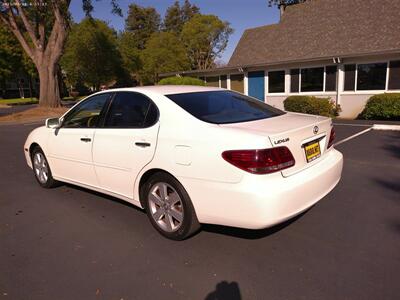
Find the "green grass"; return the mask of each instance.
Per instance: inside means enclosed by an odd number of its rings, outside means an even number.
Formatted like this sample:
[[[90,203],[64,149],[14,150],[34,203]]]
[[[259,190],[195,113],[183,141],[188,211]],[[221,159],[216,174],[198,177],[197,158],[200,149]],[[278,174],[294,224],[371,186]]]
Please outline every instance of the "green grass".
[[[10,99],[0,99],[0,106],[1,104],[6,105],[23,105],[32,104],[36,104],[40,101],[36,98],[14,98]],[[71,97],[64,97],[63,100],[66,101],[78,101],[82,99],[87,96],[80,96],[75,99]]]
[[[66,101],[77,101],[75,102],[79,101],[84,98],[88,96],[79,96],[75,98],[74,98],[70,96],[66,97],[65,97],[61,100]]]
[[[15,98],[11,99],[0,99],[0,104],[11,105],[15,105],[30,104],[34,104],[38,103],[38,99],[36,98]]]

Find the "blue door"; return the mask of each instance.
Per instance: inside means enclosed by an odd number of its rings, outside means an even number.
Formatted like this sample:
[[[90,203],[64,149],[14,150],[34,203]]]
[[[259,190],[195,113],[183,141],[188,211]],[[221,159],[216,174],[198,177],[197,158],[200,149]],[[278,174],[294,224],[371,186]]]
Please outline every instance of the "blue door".
[[[262,101],[264,101],[265,92],[265,88],[264,71],[259,71],[255,72],[249,72],[248,75],[248,95],[258,99]]]

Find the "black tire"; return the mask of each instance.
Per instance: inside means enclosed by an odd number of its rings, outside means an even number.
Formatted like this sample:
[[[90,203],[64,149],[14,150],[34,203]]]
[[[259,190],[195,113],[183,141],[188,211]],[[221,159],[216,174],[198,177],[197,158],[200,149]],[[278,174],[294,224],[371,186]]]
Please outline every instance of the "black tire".
[[[141,198],[149,219],[154,228],[166,238],[174,240],[183,240],[189,237],[198,231],[200,227],[195,211],[189,196],[183,186],[175,178],[168,174],[160,172],[151,176],[141,189]],[[154,195],[159,196],[158,189],[167,186],[167,200],[163,202],[163,205],[168,206],[164,208],[156,204],[154,200]],[[174,218],[176,213],[181,214],[182,222]],[[155,215],[161,214],[157,222]],[[168,225],[167,219],[170,220],[173,225]],[[176,195],[179,196],[180,204],[178,204]],[[159,213],[158,209],[163,210],[163,214]],[[176,202],[173,206],[172,202]],[[176,228],[171,228],[176,225]]]
[[[51,188],[55,187],[59,185],[59,182],[55,180],[52,176],[51,170],[49,165],[47,159],[42,150],[39,146],[36,146],[33,150],[31,154],[31,159],[33,172],[36,179],[40,186],[44,188]],[[36,157],[41,157],[40,166],[35,162],[36,160],[35,156]],[[45,174],[42,172],[45,172],[46,176],[40,175],[41,174]]]

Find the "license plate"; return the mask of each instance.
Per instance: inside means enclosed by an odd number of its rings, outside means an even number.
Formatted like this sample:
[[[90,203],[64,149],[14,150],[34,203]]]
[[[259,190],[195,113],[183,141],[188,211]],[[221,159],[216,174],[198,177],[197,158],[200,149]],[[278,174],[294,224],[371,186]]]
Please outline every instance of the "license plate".
[[[320,141],[314,141],[310,143],[309,143],[304,146],[307,162],[310,162],[320,157],[321,153],[319,142]]]

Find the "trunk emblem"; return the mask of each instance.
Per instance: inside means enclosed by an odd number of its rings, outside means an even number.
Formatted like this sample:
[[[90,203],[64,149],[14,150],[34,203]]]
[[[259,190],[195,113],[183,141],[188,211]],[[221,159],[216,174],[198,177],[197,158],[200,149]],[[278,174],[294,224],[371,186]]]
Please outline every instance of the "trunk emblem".
[[[317,134],[319,130],[319,127],[318,126],[314,126],[313,131],[314,134]]]
[[[281,140],[274,141],[275,146],[276,145],[290,141],[289,140],[289,138],[285,138],[283,139],[279,139]]]

